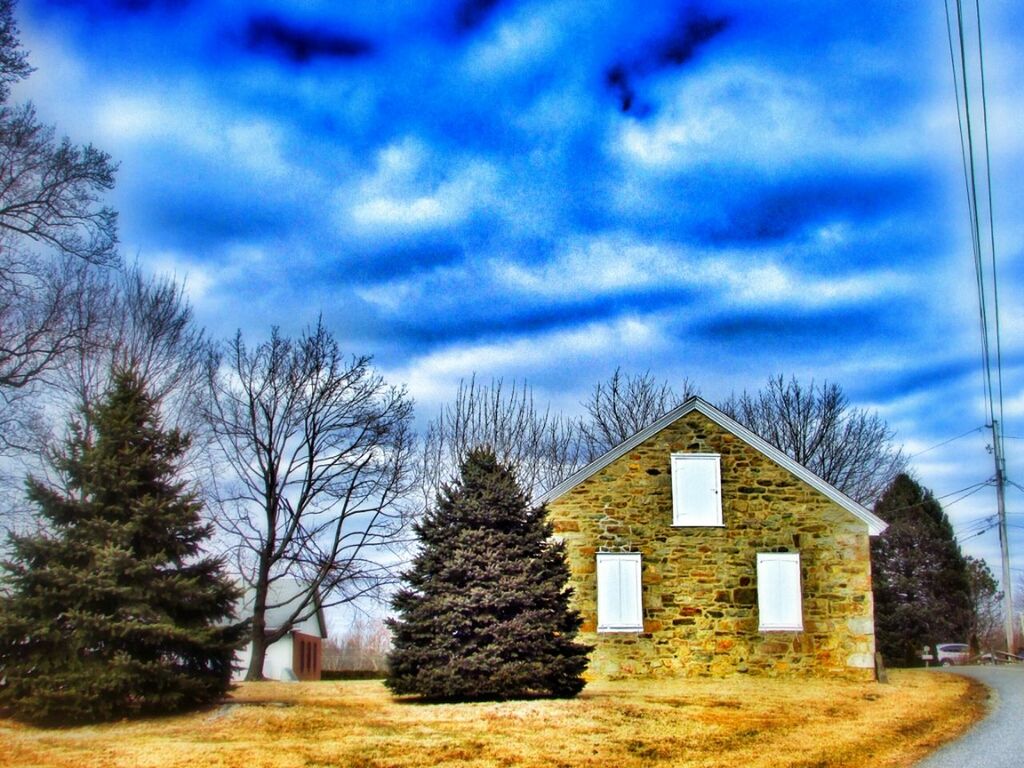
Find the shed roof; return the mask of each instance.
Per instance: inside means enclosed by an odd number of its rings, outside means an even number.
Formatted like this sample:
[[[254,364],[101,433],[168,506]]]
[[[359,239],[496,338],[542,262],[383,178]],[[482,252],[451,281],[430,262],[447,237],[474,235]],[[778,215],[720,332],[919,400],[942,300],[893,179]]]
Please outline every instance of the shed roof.
[[[838,505],[866,523],[870,535],[878,535],[887,528],[887,524],[865,507],[852,499],[763,439],[701,398],[694,396],[647,427],[613,448],[548,491],[537,499],[537,503],[547,503],[558,498],[679,419],[695,411],[699,412],[721,427],[742,440],[777,464],[785,468]]]
[[[283,577],[271,581],[268,588],[267,605],[265,616],[267,630],[275,630],[288,620],[299,606],[309,586],[291,577]],[[307,606],[299,615],[299,620],[295,622],[293,630],[323,638],[327,637],[326,623],[319,593],[315,593],[312,606]],[[252,614],[255,592],[252,587],[247,587],[243,597],[241,615],[248,616]]]

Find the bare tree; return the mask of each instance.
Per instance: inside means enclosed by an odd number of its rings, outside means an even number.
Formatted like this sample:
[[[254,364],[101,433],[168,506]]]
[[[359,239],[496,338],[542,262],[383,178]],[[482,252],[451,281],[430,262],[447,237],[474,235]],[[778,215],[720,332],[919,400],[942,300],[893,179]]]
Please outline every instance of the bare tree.
[[[5,246],[11,238],[0,233],[0,426],[0,453],[31,450],[34,431],[31,425],[40,405],[33,400],[46,379],[66,358],[69,353],[82,345],[89,329],[98,322],[97,307],[88,299],[96,278],[91,266],[74,259],[65,258],[53,260]]]
[[[767,386],[754,395],[744,392],[739,396],[733,395],[718,407],[727,414],[856,501],[869,505],[876,501],[897,475],[904,471],[907,461],[900,448],[893,446],[894,434],[877,414],[851,407],[840,385],[827,383],[818,386],[812,381],[806,388],[793,378],[788,382],[780,375],[769,380]]]
[[[340,671],[384,671],[387,664],[387,655],[391,647],[390,631],[381,619],[357,617],[346,632],[330,639],[324,644],[322,665],[324,669]]]
[[[94,318],[85,330],[84,342],[76,347],[62,366],[56,379],[62,393],[86,412],[101,398],[109,387],[111,370],[127,369],[138,371],[147,383],[152,397],[161,406],[167,420],[180,430],[194,435],[203,423],[201,403],[208,391],[205,365],[212,347],[203,329],[199,326],[186,296],[184,284],[168,277],[146,275],[136,263],[106,274],[94,281],[89,300]]]
[[[136,264],[123,269],[96,271],[89,268],[76,303],[61,310],[66,318],[77,317],[80,330],[77,343],[62,351],[58,360],[21,386],[0,387],[0,452],[17,453],[19,461],[7,460],[0,482],[13,487],[21,483],[25,470],[48,476],[45,454],[57,425],[66,423],[73,416],[86,437],[93,431],[89,418],[110,387],[112,370],[135,370],[150,384],[153,397],[168,423],[193,437],[186,461],[195,463],[205,450],[201,401],[206,392],[204,366],[209,347],[202,329],[197,325],[181,284],[164,277],[147,277]],[[2,512],[8,526],[23,528],[33,522],[24,515],[27,507],[19,502],[22,493],[5,496]]]
[[[583,404],[589,416],[581,425],[587,463],[592,461],[651,424],[690,397],[700,392],[687,377],[681,381],[682,394],[678,395],[667,381],[657,382],[649,371],[638,375],[624,374],[618,366],[609,379],[596,384],[589,399]]]
[[[88,301],[96,269],[117,264],[116,212],[100,203],[102,195],[113,186],[115,167],[108,155],[90,146],[76,146],[68,139],[56,140],[54,129],[39,122],[32,104],[12,106],[7,103],[11,84],[30,75],[31,69],[19,44],[17,26],[13,16],[13,0],[0,0],[0,454],[26,448],[21,442],[32,432],[39,408],[33,401],[35,386],[61,362],[65,354],[79,345],[96,318]]]
[[[13,16],[14,0],[0,0],[0,103],[6,102],[9,96],[11,85],[25,78],[32,72],[32,68],[28,63],[26,53],[20,48],[17,26]]]
[[[317,609],[348,602],[376,592],[393,581],[386,550],[400,534],[407,519],[401,501],[409,489],[412,403],[404,389],[390,386],[371,368],[369,357],[344,358],[331,334],[319,323],[293,342],[274,329],[269,340],[250,350],[238,333],[219,356],[211,357],[207,370],[211,397],[208,417],[223,463],[223,479],[216,494],[222,528],[237,542],[242,577],[253,591],[252,660],[245,679],[261,679],[266,648]],[[289,599],[290,617],[271,628],[266,623],[267,605],[271,584],[280,579],[290,579],[304,586],[300,596]]]
[[[2,172],[0,191],[0,227],[50,248],[55,252],[99,264],[109,264],[116,261],[116,212],[100,203],[102,193],[113,187],[115,167],[107,154],[89,145],[81,147],[75,145],[66,137],[57,142],[53,128],[39,123],[33,105],[25,104],[13,108],[0,106],[0,168]]]
[[[0,529],[28,529],[37,518],[25,500],[22,486],[27,473],[45,474],[47,463],[43,454],[50,441],[52,424],[66,422],[67,411],[52,407],[55,378],[73,350],[79,348],[88,331],[100,319],[89,299],[89,289],[97,277],[95,268],[72,257],[48,262],[31,254],[19,254],[2,246],[6,236],[0,231]]]
[[[469,381],[460,381],[454,402],[445,405],[426,429],[421,460],[421,473],[425,506],[432,504],[443,484],[455,478],[464,459],[472,449],[482,446],[490,447],[502,463],[512,468],[521,486],[536,496],[570,475],[580,466],[581,448],[578,427],[574,422],[535,406],[532,389],[526,383],[506,385],[501,379],[493,380],[490,385],[479,385],[474,375]]]

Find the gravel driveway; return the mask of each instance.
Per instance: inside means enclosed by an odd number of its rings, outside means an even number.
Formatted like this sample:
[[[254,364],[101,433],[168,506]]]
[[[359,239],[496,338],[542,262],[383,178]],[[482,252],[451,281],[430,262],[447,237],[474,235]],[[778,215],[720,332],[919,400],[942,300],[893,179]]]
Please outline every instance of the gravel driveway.
[[[993,691],[990,714],[963,737],[916,764],[915,768],[1017,768],[1024,765],[1024,729],[1022,719],[1024,712],[1024,666],[1012,666],[966,667],[953,668],[951,672],[971,677],[984,683]]]

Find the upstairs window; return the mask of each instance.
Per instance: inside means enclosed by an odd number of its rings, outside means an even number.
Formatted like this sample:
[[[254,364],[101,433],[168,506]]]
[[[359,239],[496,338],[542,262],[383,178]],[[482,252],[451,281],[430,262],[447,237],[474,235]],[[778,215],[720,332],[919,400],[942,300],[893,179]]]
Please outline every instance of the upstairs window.
[[[720,479],[720,456],[716,454],[672,454],[671,461],[673,512],[673,526],[722,526],[721,484]]]
[[[803,631],[800,571],[800,556],[796,553],[757,553],[757,581],[759,624],[759,631]]]
[[[641,553],[597,553],[597,576],[598,632],[640,632],[643,628],[641,581]]]

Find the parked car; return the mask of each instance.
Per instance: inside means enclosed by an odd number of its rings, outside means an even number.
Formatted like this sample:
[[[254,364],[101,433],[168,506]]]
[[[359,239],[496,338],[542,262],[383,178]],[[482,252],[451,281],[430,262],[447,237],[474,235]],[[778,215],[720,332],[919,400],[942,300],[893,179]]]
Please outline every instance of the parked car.
[[[936,645],[936,662],[944,666],[966,664],[970,659],[970,650],[969,645],[962,643],[945,643]]]

